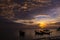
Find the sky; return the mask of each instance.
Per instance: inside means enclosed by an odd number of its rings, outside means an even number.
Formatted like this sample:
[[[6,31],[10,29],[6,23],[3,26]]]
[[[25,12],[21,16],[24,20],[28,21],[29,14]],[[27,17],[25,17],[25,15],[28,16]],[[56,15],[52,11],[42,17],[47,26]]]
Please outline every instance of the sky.
[[[3,3],[2,5],[0,5],[1,7],[0,9],[1,11],[0,11],[0,16],[2,16],[7,19],[12,21],[12,22],[21,23],[21,24],[25,24],[25,25],[36,25],[42,22],[47,23],[47,24],[50,24],[50,23],[57,23],[57,22],[60,22],[60,0],[11,0],[9,1],[9,0],[4,2],[3,1],[0,1],[1,3]],[[8,4],[6,4],[7,2]],[[3,5],[4,4],[4,5]]]
[[[23,12],[19,12],[19,13],[18,12],[16,18],[18,18],[17,20],[14,20],[14,22],[17,22],[17,23],[22,23],[27,25],[34,25],[34,24],[38,24],[39,22],[45,21],[46,22],[50,23],[50,22],[60,22],[60,0],[36,0],[34,1],[34,0],[32,1],[31,6],[30,5],[28,5],[29,2],[26,4],[27,6],[25,6],[23,8],[24,9]],[[30,6],[31,8],[25,9],[25,7],[27,7]],[[33,3],[35,7],[32,8],[31,6],[32,6]],[[39,4],[40,2],[41,4]],[[26,10],[28,11],[26,12]],[[29,0],[28,0],[29,1]],[[30,9],[30,10],[29,10]],[[25,10],[25,11],[24,10]],[[19,14],[19,15],[18,15]]]

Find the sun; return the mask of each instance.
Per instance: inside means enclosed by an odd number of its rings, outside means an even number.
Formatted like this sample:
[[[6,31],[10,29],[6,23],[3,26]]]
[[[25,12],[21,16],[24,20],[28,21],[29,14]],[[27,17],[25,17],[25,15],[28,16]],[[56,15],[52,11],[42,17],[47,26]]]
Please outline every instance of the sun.
[[[40,22],[39,25],[40,28],[45,28],[47,25],[47,23],[45,22]]]

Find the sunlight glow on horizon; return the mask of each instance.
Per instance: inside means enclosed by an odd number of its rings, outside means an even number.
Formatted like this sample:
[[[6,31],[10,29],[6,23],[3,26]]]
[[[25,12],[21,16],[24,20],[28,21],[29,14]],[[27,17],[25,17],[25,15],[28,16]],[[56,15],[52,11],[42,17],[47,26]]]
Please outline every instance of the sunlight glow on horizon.
[[[47,27],[47,23],[42,21],[39,23],[39,27],[41,28],[43,28]]]
[[[47,27],[51,25],[49,24],[55,24],[57,22],[51,21],[52,22],[46,21],[40,21],[38,24],[39,27],[42,28],[47,28]]]

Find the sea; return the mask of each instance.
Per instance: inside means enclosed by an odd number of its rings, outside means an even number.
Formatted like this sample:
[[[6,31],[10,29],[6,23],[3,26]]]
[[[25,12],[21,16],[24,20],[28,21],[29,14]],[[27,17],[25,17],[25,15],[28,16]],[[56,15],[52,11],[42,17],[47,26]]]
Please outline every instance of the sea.
[[[24,29],[21,31],[25,32],[25,36],[23,37],[19,36],[19,39],[22,40],[55,40],[56,38],[56,40],[60,39],[60,31],[57,31],[57,29],[47,29],[51,31],[50,35],[45,34],[43,35],[37,35],[36,36],[35,31],[40,32],[40,30],[46,30],[44,29]]]

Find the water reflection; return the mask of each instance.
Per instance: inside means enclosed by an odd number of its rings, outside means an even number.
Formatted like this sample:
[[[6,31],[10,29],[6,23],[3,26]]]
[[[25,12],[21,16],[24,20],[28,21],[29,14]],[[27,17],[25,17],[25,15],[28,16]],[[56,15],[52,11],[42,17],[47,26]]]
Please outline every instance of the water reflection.
[[[45,39],[46,40],[55,39],[53,40],[58,39],[60,38],[60,31],[58,31],[55,29],[48,29],[53,32],[49,35],[43,34],[45,35],[37,35],[35,34],[35,30],[39,32],[40,32],[41,29],[26,29],[22,30],[25,32],[25,37],[23,37],[21,38],[20,36],[20,40],[39,40],[37,39],[41,40]],[[43,30],[43,29],[42,28],[42,30]]]

